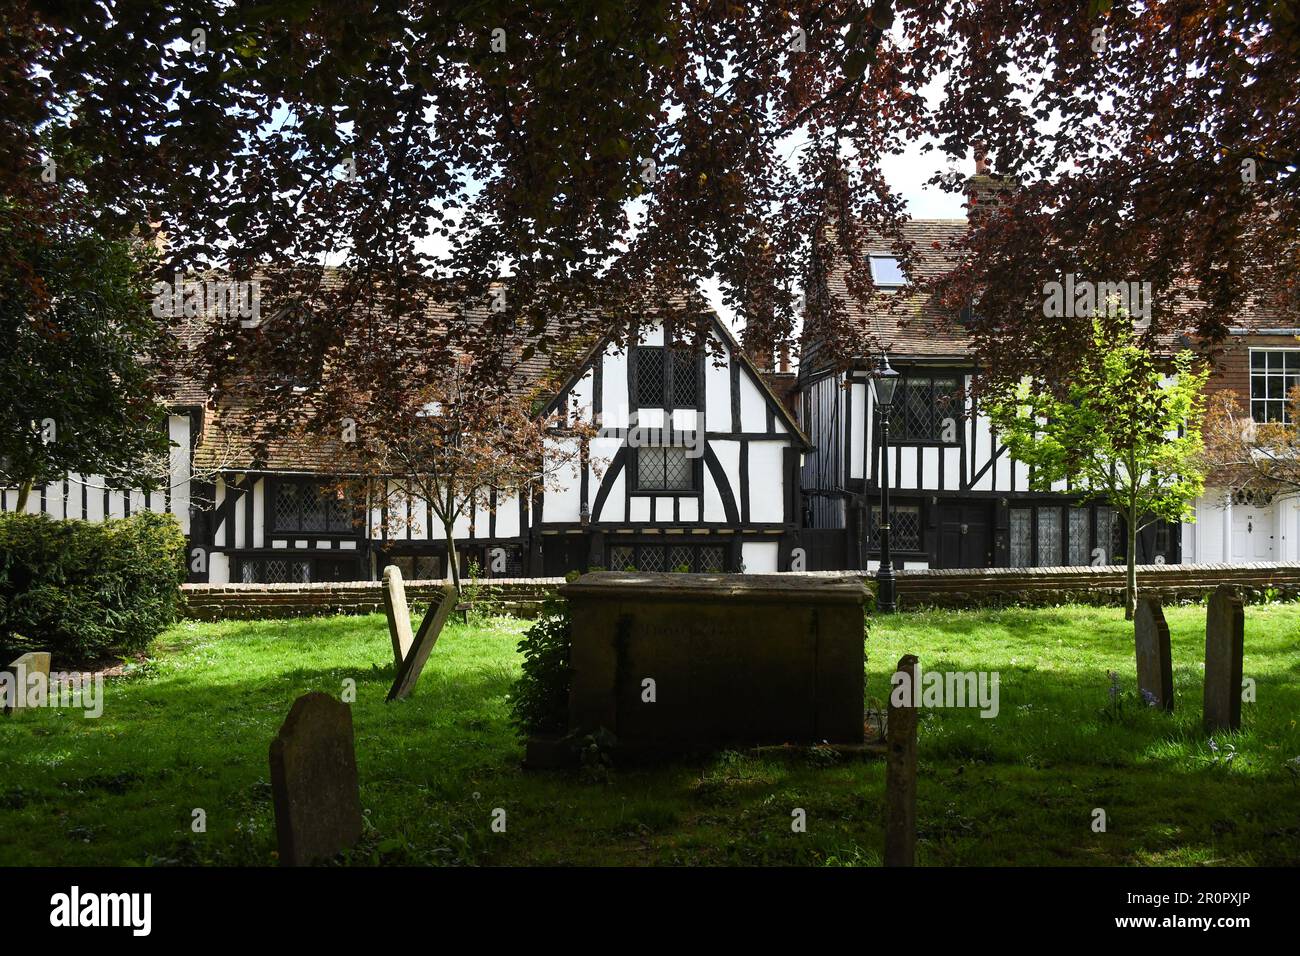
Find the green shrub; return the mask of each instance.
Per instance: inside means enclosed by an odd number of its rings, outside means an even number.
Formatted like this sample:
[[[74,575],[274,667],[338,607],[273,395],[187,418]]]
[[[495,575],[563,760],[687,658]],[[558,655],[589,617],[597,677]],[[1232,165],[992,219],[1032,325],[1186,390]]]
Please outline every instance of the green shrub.
[[[155,636],[175,620],[185,573],[185,538],[174,516],[143,512],[131,517],[98,523],[75,520],[57,520],[44,515],[8,514],[0,517],[0,645],[12,650],[39,649],[51,651],[61,662],[92,660],[109,652],[134,653],[143,650]]]
[[[571,623],[567,603],[563,597],[553,594],[544,602],[540,616],[529,628],[517,647],[524,656],[521,678],[515,684],[512,707],[512,721],[521,735],[562,733],[568,729],[568,710],[571,679],[570,653],[571,645]]]

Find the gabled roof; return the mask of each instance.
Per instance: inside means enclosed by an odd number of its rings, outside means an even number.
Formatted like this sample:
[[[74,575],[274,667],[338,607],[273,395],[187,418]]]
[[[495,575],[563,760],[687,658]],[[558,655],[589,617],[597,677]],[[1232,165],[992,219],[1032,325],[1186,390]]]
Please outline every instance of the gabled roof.
[[[345,450],[333,439],[297,432],[272,435],[266,427],[259,427],[255,394],[232,388],[214,402],[201,366],[198,351],[210,329],[210,319],[199,318],[177,322],[176,332],[186,358],[176,374],[172,400],[173,405],[204,408],[203,427],[194,454],[194,468],[200,472],[258,470],[285,473],[334,474]],[[526,332],[503,341],[505,367],[509,369],[511,386],[527,397],[551,399],[541,411],[554,406],[554,397],[564,391],[556,386],[571,368],[580,368],[620,330],[617,326],[624,319],[612,319],[596,344],[588,347],[571,330],[591,326],[571,315],[547,318],[545,333],[558,341],[571,338],[563,352],[526,351],[525,346],[537,336]],[[809,444],[790,414],[775,397],[730,334],[701,297],[690,304],[706,313],[734,354],[738,355],[790,431],[794,441]],[[486,305],[463,310],[445,302],[431,303],[423,313],[431,328],[440,328],[453,321],[488,321]],[[263,326],[272,327],[284,309],[263,318]],[[265,444],[264,454],[254,457],[253,439],[259,439]],[[338,275],[326,273],[325,284],[339,286]],[[668,299],[667,306],[687,305],[684,297]]]
[[[806,449],[812,449],[812,444],[799,426],[787,404],[775,393],[765,374],[756,367],[730,329],[721,321],[716,312],[699,295],[692,295],[688,301],[696,311],[707,315],[711,327],[715,333],[725,344],[733,360],[739,359],[741,368],[746,371],[791,435],[793,441]],[[569,391],[593,364],[597,357],[602,356],[615,335],[613,329],[597,340],[578,363],[569,378],[542,410],[543,414],[555,411],[561,396]]]

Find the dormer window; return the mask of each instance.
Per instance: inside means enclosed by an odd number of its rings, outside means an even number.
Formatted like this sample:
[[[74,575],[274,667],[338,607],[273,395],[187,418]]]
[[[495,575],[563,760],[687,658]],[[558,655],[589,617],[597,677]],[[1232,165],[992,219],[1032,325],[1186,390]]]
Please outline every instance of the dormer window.
[[[869,257],[873,281],[877,287],[886,289],[901,288],[907,284],[907,280],[902,271],[898,258],[890,255],[873,255]]]

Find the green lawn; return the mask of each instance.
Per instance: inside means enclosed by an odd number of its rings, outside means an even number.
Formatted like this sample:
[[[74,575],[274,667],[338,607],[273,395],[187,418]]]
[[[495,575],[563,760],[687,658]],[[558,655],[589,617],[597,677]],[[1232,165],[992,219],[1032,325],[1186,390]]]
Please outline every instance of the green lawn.
[[[876,761],[839,761],[823,750],[764,760],[740,751],[655,770],[613,770],[604,780],[594,773],[521,771],[522,748],[507,721],[522,622],[501,618],[445,631],[412,699],[395,705],[383,702],[393,669],[383,616],[281,622],[182,624],[163,636],[151,663],[108,685],[101,719],[47,709],[0,722],[0,865],[193,863],[273,864],[275,843],[266,750],[294,697],[310,689],[339,694],[347,677],[357,680],[356,744],[368,833],[351,861],[429,864],[733,864],[872,865],[881,862],[884,765]],[[868,696],[883,700],[891,667],[904,652],[916,652],[925,668],[1001,672],[1000,716],[986,721],[971,710],[924,711],[920,725],[919,858],[923,864],[1279,864],[1300,862],[1300,782],[1293,762],[1300,753],[1300,605],[1247,607],[1246,674],[1258,683],[1258,703],[1245,705],[1245,731],[1218,739],[1237,756],[1217,763],[1200,730],[1204,607],[1170,608],[1178,712],[1172,717],[1135,705],[1131,630],[1118,610],[1085,608],[908,614],[870,622]],[[1122,675],[1123,707],[1111,713],[1108,669]],[[206,810],[207,833],[190,830],[192,809]],[[1107,810],[1107,833],[1092,832],[1093,808]],[[807,833],[790,830],[794,808],[807,811]],[[492,811],[506,809],[506,833],[491,832]]]

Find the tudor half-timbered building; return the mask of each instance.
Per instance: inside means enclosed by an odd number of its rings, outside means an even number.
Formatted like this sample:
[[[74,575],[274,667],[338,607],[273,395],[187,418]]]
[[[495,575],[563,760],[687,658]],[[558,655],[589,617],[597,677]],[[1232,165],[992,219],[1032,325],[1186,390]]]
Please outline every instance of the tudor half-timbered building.
[[[553,392],[538,414],[562,410],[596,430],[580,460],[523,496],[484,488],[456,525],[451,549],[429,507],[411,493],[386,496],[382,502],[349,501],[337,467],[342,458],[328,442],[276,435],[254,454],[245,438],[255,404],[235,391],[213,401],[199,376],[178,382],[171,412],[172,476],[157,493],[110,491],[79,477],[32,492],[28,510],[90,520],[126,516],[143,509],[174,513],[189,539],[190,580],[198,582],[276,583],[375,579],[387,563],[396,563],[408,578],[442,578],[453,552],[464,575],[476,567],[483,576],[557,575],[593,567],[731,572],[772,571],[788,566],[800,519],[799,466],[809,444],[789,412],[728,330],[710,310],[704,324],[708,345],[689,347],[656,320],[625,336],[607,335],[581,358],[563,386]],[[547,377],[542,358],[523,365],[516,386],[532,395]],[[203,331],[194,327],[181,334],[191,347]],[[10,490],[0,503],[12,509],[17,493]],[[558,443],[578,440],[557,431],[553,442]]]
[[[687,348],[661,323],[644,330],[629,349],[608,338],[596,347],[556,397],[551,407],[575,407],[598,432],[590,444],[590,460],[559,489],[540,495],[532,518],[533,544],[541,548],[541,568],[549,574],[589,565],[613,569],[771,572],[788,566],[800,519],[798,467],[809,446],[795,420],[725,326],[710,311],[707,346]]]
[[[825,293],[844,302],[863,342],[878,342],[901,377],[890,416],[889,455],[891,549],[897,568],[1029,567],[1104,564],[1121,561],[1125,547],[1120,517],[1108,505],[1084,503],[1062,483],[1048,492],[1032,490],[1030,468],[1012,459],[971,395],[976,370],[970,356],[970,336],[963,320],[908,283],[889,244],[882,240],[867,250],[877,291],[875,299],[863,308],[847,292],[842,268],[828,269]],[[860,353],[846,370],[824,358],[830,350],[815,314],[806,316],[798,388],[800,420],[813,445],[801,474],[805,533],[813,568],[875,567],[880,519],[881,442],[878,416],[868,382],[880,355]],[[952,267],[946,251],[968,226],[963,220],[912,220],[905,230],[917,253],[916,280],[920,283]],[[1178,563],[1181,559],[1181,528],[1159,523],[1139,535],[1139,561]]]

